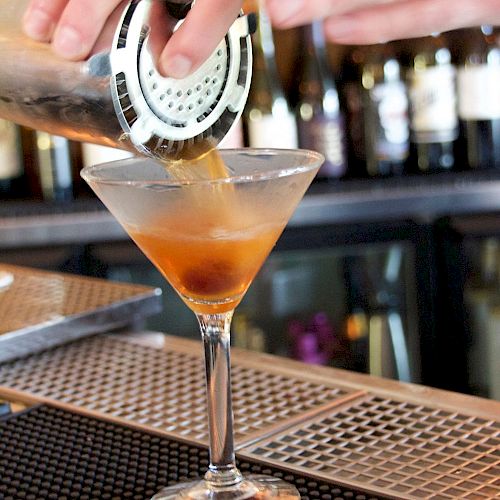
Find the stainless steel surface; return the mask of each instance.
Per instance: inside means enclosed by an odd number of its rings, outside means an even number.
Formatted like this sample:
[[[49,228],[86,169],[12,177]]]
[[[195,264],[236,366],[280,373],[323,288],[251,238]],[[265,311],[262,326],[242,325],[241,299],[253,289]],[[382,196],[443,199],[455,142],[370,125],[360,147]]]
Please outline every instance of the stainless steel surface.
[[[199,143],[201,148],[215,145],[223,138],[242,112],[250,84],[251,70],[251,50],[248,21],[244,16],[237,19],[223,40],[207,61],[192,75],[182,80],[161,77],[155,67],[155,54],[180,22],[169,15],[169,3],[161,0],[132,0],[120,15],[111,15],[112,25],[107,27],[96,45],[98,52],[84,62],[65,61],[55,56],[48,45],[31,41],[21,32],[21,20],[28,0],[0,0],[0,97],[0,116],[18,123],[72,139],[122,148],[160,158],[182,157],[186,146]],[[111,43],[109,34],[115,32]]]
[[[0,270],[11,274],[14,278],[10,286],[0,289],[0,362],[4,362],[83,337],[112,329],[129,325],[142,318],[161,310],[160,291],[149,287],[108,282],[103,280],[79,277],[67,274],[52,273],[14,266],[1,265]]]
[[[127,424],[134,423],[148,429],[166,432],[175,437],[206,444],[208,440],[207,413],[204,370],[201,341],[191,344],[187,350],[160,334],[137,334],[134,344],[121,335],[110,336],[100,335],[69,344],[12,363],[0,365],[0,397],[4,388],[12,389],[37,400],[61,402],[72,407],[84,408],[102,416],[108,416]],[[232,380],[233,403],[235,419],[235,442],[238,447],[264,437],[274,429],[282,429],[302,419],[357,396],[360,392],[346,389],[334,380],[320,381],[283,372],[277,367],[257,367],[250,363],[233,363]],[[141,341],[147,345],[136,344]]]
[[[499,471],[500,467],[500,403],[339,370],[305,365],[271,356],[234,350],[232,387],[234,392],[236,437],[239,457],[275,466],[290,472],[304,474],[312,480],[327,481],[385,498],[404,499],[434,498],[445,499],[487,499],[500,497]],[[207,442],[207,427],[201,344],[145,331],[132,336],[102,335],[82,340],[13,362],[0,364],[0,397],[28,403],[43,402],[91,416],[193,443]]]
[[[491,499],[500,497],[499,471],[500,465],[500,415],[495,419],[478,418],[465,412],[447,410],[431,404],[416,404],[410,401],[373,394],[361,398],[254,445],[243,451],[245,457],[263,460],[309,474],[319,479],[334,479],[342,484],[361,487],[365,490],[387,497],[401,499]]]

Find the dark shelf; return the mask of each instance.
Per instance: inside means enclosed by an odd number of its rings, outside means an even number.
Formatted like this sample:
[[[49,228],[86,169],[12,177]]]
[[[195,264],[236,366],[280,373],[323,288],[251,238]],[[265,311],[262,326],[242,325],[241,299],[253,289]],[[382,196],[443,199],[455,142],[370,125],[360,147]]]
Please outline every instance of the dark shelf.
[[[439,217],[500,211],[500,169],[461,172],[449,172],[378,179],[352,179],[326,183],[320,182],[312,185],[290,222],[290,227],[324,225],[349,224],[398,220],[431,221]],[[3,248],[9,248],[124,240],[128,237],[98,199],[88,198],[65,203],[49,203],[29,201],[4,202],[0,207],[0,241]]]

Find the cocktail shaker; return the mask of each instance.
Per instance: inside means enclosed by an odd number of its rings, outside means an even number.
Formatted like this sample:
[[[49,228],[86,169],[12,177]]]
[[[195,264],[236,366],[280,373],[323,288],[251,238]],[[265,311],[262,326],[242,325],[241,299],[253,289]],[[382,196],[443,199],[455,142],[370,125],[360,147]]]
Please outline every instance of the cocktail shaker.
[[[247,99],[251,76],[251,48],[249,19],[241,13],[216,49],[204,64],[190,76],[180,80],[162,77],[156,67],[155,55],[182,21],[191,6],[191,0],[132,0],[125,6],[114,32],[113,40],[102,50],[82,62],[73,62],[56,57],[48,45],[31,40],[22,33],[21,20],[29,0],[0,0],[0,117],[27,126],[72,139],[125,149],[161,159],[182,158],[195,145],[214,147],[223,138],[240,115]]]

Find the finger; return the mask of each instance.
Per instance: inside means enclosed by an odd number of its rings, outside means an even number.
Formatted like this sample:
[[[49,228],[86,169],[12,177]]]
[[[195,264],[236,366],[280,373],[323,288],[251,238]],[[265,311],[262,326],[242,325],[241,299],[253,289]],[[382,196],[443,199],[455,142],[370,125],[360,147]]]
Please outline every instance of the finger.
[[[349,44],[365,44],[380,43],[392,40],[424,36],[437,32],[441,32],[484,24],[500,24],[500,0],[483,0],[479,1],[459,0],[407,0],[408,1],[378,7],[363,9],[349,15],[337,17],[333,16],[325,21],[325,33],[329,40],[340,43]]]
[[[193,7],[180,27],[172,36],[161,55],[158,65],[162,74],[176,78],[183,78],[198,68],[212,53],[223,38],[231,25],[237,17],[242,5],[242,0],[198,0]]]
[[[65,58],[73,60],[78,60],[83,59],[89,55],[96,41],[108,18],[120,2],[122,0],[70,0],[61,16],[53,37],[53,49],[59,55]]]
[[[284,29],[300,25],[307,24],[317,19],[324,19],[330,16],[344,14],[355,11],[368,6],[389,4],[406,1],[404,0],[266,0],[266,9],[271,20],[276,27]]]
[[[108,51],[111,46],[119,23],[122,17],[124,9],[128,6],[131,0],[121,0],[120,4],[114,9],[113,13],[109,16],[94,45],[91,54],[101,52],[106,50]]]
[[[148,47],[152,55],[154,61],[157,63],[168,41],[172,35],[174,28],[178,21],[171,16],[165,2],[163,1],[157,1],[152,3],[148,23],[150,27],[148,41]]]
[[[25,34],[31,38],[43,42],[49,42],[62,13],[69,0],[32,0],[28,5],[22,20],[22,27]]]

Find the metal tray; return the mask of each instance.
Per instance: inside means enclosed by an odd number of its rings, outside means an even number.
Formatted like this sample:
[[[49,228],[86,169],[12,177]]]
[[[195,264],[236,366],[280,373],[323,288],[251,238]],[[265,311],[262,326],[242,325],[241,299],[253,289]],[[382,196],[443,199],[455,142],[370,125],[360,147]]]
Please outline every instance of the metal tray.
[[[0,362],[8,361],[83,337],[110,330],[131,325],[144,317],[161,311],[161,290],[143,286],[118,283],[99,279],[44,271],[2,264],[0,270],[4,286],[0,287]]]
[[[333,499],[340,498],[362,499],[377,498],[416,500],[421,498],[487,500],[500,497],[500,403],[473,397],[323,367],[305,366],[294,361],[234,349],[232,359],[232,387],[234,407],[236,453],[242,461],[261,464],[304,477],[318,484],[330,483],[347,492],[344,496],[312,488],[315,493],[304,491],[303,498]],[[0,398],[26,404],[44,403],[63,410],[194,446],[201,446],[208,442],[201,343],[152,333],[138,332],[129,336],[122,332],[118,335],[98,335],[0,366]]]

